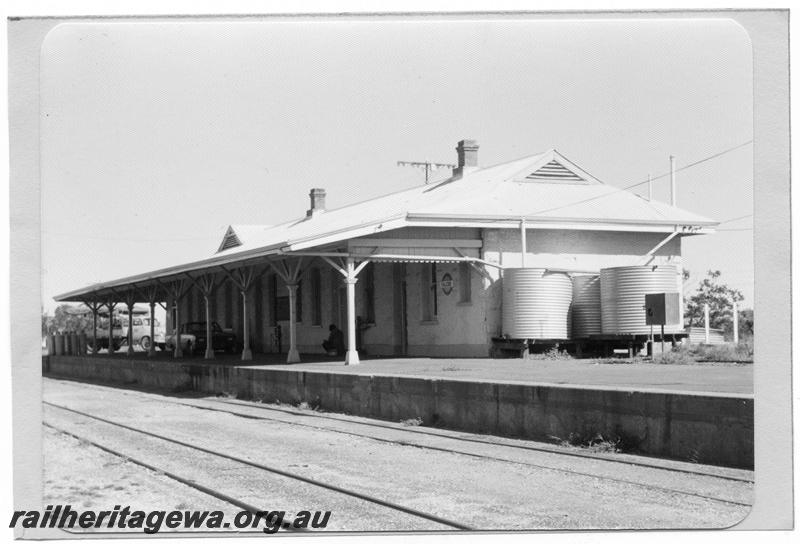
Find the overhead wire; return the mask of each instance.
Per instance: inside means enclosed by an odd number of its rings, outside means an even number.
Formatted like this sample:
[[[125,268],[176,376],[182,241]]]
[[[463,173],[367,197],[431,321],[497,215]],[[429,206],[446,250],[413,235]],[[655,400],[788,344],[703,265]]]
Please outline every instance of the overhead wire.
[[[730,219],[725,220],[719,223],[719,224],[723,224],[732,222],[748,218],[753,217],[753,213],[741,216]]]
[[[563,205],[533,212],[531,215],[535,215],[559,210],[565,208],[599,199],[604,198],[622,191],[624,191],[670,176],[672,172],[668,172],[639,182],[619,188],[615,187],[612,191]],[[751,139],[740,144],[725,149],[696,161],[675,169],[676,173],[693,167],[749,145],[755,141]]]
[[[111,241],[144,242],[176,242],[209,240],[213,237],[171,238],[148,239],[138,238],[111,237],[84,235],[75,235],[59,232],[58,233],[42,231],[43,234],[49,237],[57,236],[72,237],[76,236],[89,239]],[[533,212],[531,215],[535,215],[550,212],[599,199],[649,183],[670,176],[671,171],[657,176],[619,188],[615,188],[610,192],[555,207]],[[676,173],[685,170],[714,159],[753,143],[754,139],[750,140],[723,150],[696,161],[675,169]],[[720,222],[719,225],[753,216],[749,214]],[[724,231],[733,229],[716,229]],[[737,229],[741,230],[752,230],[750,229]]]

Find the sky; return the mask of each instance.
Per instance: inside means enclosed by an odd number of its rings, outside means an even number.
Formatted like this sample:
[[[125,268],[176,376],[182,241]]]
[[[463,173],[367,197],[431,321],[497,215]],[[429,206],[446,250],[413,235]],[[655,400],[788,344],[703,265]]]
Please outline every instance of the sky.
[[[397,161],[455,162],[455,143],[464,138],[480,142],[479,165],[492,165],[553,148],[605,183],[622,188],[666,173],[673,154],[679,169],[727,150],[737,149],[677,172],[677,205],[724,223],[716,234],[683,238],[684,267],[692,272],[689,293],[708,269],[720,269],[724,281],[744,293],[744,308],[753,306],[752,157],[752,140],[752,53],[747,33],[727,19],[655,19],[538,21],[479,18],[468,20],[340,20],[245,22],[60,24],[47,37],[41,51],[41,162],[43,307],[53,310],[53,296],[94,283],[210,256],[216,249],[228,224],[275,224],[305,215],[311,187],[325,187],[329,209],[424,183],[423,171],[396,166]],[[654,182],[654,199],[669,202],[669,178]]]

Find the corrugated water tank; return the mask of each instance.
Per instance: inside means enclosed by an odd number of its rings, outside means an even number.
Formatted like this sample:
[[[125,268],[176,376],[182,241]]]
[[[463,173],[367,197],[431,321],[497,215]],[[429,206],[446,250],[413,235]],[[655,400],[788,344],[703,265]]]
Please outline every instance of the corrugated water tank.
[[[510,338],[547,339],[570,339],[571,320],[569,315],[572,298],[572,281],[565,272],[550,272],[540,268],[510,268],[503,271],[503,298],[502,315],[503,333]]]
[[[585,338],[602,332],[600,274],[582,275],[573,277],[572,324],[572,338]]]
[[[600,274],[602,334],[649,334],[650,326],[646,324],[645,294],[677,291],[677,268],[673,265],[659,265],[657,266],[625,266],[602,269]],[[682,332],[681,324],[665,326],[665,332],[675,333]]]

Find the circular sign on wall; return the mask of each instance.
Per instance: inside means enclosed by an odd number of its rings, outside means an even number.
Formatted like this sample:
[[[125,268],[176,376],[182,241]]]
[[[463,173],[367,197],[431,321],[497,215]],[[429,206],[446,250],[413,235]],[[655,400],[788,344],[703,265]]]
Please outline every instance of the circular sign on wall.
[[[441,283],[442,290],[445,295],[449,295],[453,289],[453,281],[452,277],[449,273],[445,273],[442,278]]]

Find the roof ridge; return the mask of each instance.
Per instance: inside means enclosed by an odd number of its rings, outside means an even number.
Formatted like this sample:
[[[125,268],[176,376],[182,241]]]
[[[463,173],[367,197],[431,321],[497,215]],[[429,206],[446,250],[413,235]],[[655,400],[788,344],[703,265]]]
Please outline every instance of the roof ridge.
[[[512,160],[505,161],[479,168],[461,177],[457,177],[452,176],[432,183],[425,183],[388,193],[380,195],[367,199],[355,202],[331,209],[325,211],[325,214],[336,212],[351,207],[360,205],[403,193],[427,187],[431,190],[439,186],[448,184],[452,182],[460,180],[479,172],[509,164],[526,159],[540,156],[544,153],[556,151],[553,147],[547,151],[523,156]],[[269,227],[278,227],[297,223],[306,220],[307,216],[298,217],[273,225],[266,225]]]

